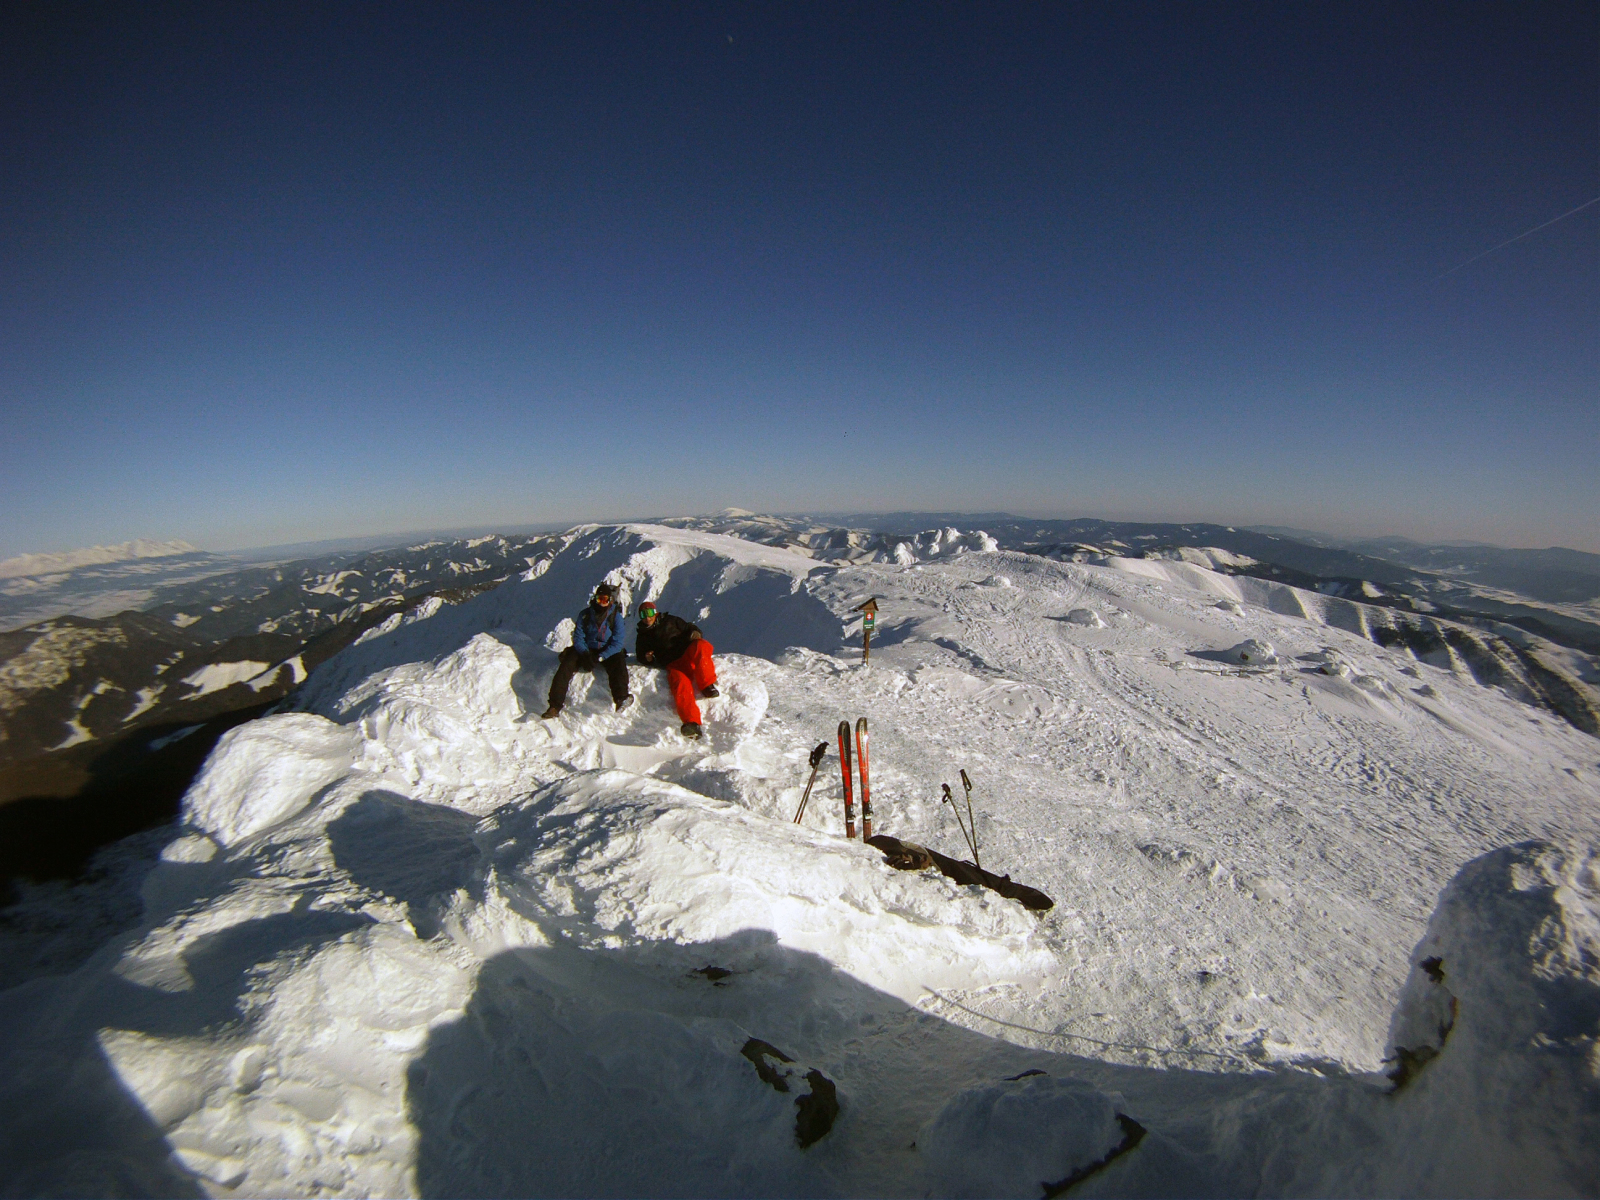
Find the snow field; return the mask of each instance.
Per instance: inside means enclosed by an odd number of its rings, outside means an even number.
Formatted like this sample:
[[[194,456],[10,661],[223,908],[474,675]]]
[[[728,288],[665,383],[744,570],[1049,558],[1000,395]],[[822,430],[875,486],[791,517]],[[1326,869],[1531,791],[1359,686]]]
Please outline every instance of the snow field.
[[[1131,1117],[1147,1132],[1072,1194],[1359,1194],[1595,1191],[1596,831],[1594,741],[1460,674],[1415,662],[1321,619],[1320,598],[1178,562],[1053,563],[939,535],[936,560],[831,567],[750,542],[659,527],[582,527],[520,580],[455,607],[436,605],[387,623],[316,671],[288,710],[227,734],[185,800],[185,829],[145,880],[146,922],[76,971],[0,993],[7,1028],[22,1031],[0,1061],[6,1193],[33,1194],[88,1178],[92,1190],[226,1195],[349,1194],[1033,1195],[1114,1152]],[[537,719],[567,621],[601,578],[701,623],[716,646],[722,696],[705,702],[707,739],[685,743],[660,673],[634,667],[635,707],[615,714],[603,680],[580,674],[559,720]],[[990,892],[889,869],[873,849],[844,841],[833,726],[863,714],[872,721],[873,802],[880,830],[967,856],[937,784],[972,775],[983,864],[1043,889],[1058,902],[1041,920]],[[794,1142],[794,1099],[762,1081],[741,1049],[756,1037],[837,1083],[842,1110],[832,1132],[806,1150]],[[1374,1074],[1399,1045],[1417,1055],[1431,1032],[1434,1052],[1399,1093]],[[868,594],[881,604],[869,669],[848,652]],[[831,744],[803,826],[792,825],[812,744]],[[1495,1175],[1482,1162],[1514,1137],[1516,1173]],[[1459,1014],[1440,1040],[1441,986]],[[1273,655],[1231,656],[1254,640]]]

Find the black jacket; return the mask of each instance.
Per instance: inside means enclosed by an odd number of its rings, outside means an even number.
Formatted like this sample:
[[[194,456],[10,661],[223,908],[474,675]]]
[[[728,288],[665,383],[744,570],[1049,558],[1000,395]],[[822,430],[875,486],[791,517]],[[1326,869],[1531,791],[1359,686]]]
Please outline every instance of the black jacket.
[[[685,653],[691,644],[691,634],[699,632],[698,627],[677,616],[658,611],[657,619],[648,629],[641,620],[638,625],[635,656],[637,661],[652,666],[665,667]],[[648,660],[643,657],[647,652],[654,656]]]

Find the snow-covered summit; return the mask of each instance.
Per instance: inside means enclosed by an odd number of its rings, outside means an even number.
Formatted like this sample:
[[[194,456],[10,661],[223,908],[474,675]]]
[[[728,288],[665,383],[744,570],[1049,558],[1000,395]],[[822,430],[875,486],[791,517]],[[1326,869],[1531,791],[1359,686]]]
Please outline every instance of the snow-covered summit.
[[[997,540],[981,530],[966,532],[946,525],[910,534],[894,534],[821,523],[809,517],[796,518],[756,514],[740,509],[727,509],[711,516],[668,518],[660,522],[664,526],[722,534],[790,550],[819,561],[863,563],[896,562],[902,565],[971,550],[994,551],[1000,548]]]
[[[318,668],[282,710],[226,734],[185,800],[184,823],[143,882],[144,917],[76,970],[0,992],[0,1191],[242,1195],[382,1194],[1033,1195],[1082,1176],[1074,1194],[1440,1194],[1589,1191],[1596,1176],[1600,792],[1593,739],[1448,660],[1373,642],[1358,604],[1177,560],[1050,561],[940,534],[909,561],[843,562],[696,528],[586,525],[555,539],[518,579],[454,605],[435,600],[389,619]],[[716,647],[722,695],[704,702],[707,739],[685,743],[658,672],[631,667],[636,706],[618,715],[603,686],[580,674],[560,719],[537,718],[570,619],[603,579],[632,613],[645,598],[699,623]],[[940,785],[970,774],[982,862],[1056,898],[1042,919],[991,892],[889,867],[875,850],[844,838],[837,761],[830,753],[801,824],[793,823],[811,747],[863,714],[871,720],[872,793],[880,830],[967,856]],[[806,1143],[796,1101],[838,1101],[826,1131]],[[860,602],[879,602],[872,662],[859,662]],[[1517,1174],[1482,1167],[1500,1150]]]

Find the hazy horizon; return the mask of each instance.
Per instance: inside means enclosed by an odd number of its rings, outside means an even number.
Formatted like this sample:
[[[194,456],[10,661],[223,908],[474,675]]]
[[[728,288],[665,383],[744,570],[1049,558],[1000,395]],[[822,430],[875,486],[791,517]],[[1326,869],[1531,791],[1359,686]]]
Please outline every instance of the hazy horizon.
[[[972,510],[889,508],[873,510],[760,510],[734,504],[695,512],[654,512],[650,514],[590,516],[568,520],[487,522],[381,530],[353,530],[332,535],[226,546],[194,544],[197,551],[225,555],[272,550],[315,549],[391,539],[395,545],[411,538],[465,538],[495,534],[514,536],[561,531],[580,525],[642,523],[664,519],[713,516],[729,510],[747,511],[755,516],[798,518],[892,517],[898,514],[962,517],[1004,516],[1024,520],[1059,521],[1088,520],[1150,524],[1206,524],[1280,533],[1284,536],[1308,535],[1340,541],[1399,539],[1423,545],[1488,546],[1501,549],[1566,549],[1600,554],[1600,547],[1551,544],[1516,546],[1474,538],[1425,538],[1387,528],[1380,532],[1344,533],[1275,521],[1229,521],[1206,517],[1125,516],[1095,512],[1060,514],[996,509]],[[0,564],[31,555],[65,555],[85,550],[115,547],[125,542],[96,542],[91,545],[30,550],[0,558]],[[126,541],[192,541],[188,539],[135,538]]]

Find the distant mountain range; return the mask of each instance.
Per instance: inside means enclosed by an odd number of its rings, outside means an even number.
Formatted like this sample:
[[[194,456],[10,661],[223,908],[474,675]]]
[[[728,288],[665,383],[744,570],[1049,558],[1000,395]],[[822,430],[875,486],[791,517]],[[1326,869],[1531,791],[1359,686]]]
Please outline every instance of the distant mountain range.
[[[375,624],[430,599],[457,600],[528,569],[552,537],[530,538],[489,537],[332,555],[290,563],[215,572],[218,556],[185,554],[186,569],[205,576],[155,582],[141,606],[98,617],[61,614],[0,635],[0,799],[35,790],[69,790],[83,779],[85,764],[104,740],[140,729],[156,742],[172,731],[278,699],[320,662]],[[103,574],[125,563],[79,569],[74,575],[92,574],[78,592],[80,596],[100,585],[102,599],[126,594],[126,579]],[[30,772],[21,764],[43,757],[51,761]]]
[[[25,555],[5,560],[6,573],[0,575],[0,630],[13,629],[58,616],[105,617],[124,610],[139,609],[155,600],[156,588],[188,582],[240,567],[239,560],[194,549],[185,542],[154,543],[169,548],[159,555],[132,554],[112,555],[126,547],[100,547],[57,555]],[[135,542],[125,546],[152,545]],[[103,550],[105,557],[92,557]]]
[[[162,589],[250,568],[326,560],[396,547],[474,541],[489,535],[515,538],[556,531],[552,526],[524,526],[493,530],[483,529],[369,536],[267,546],[224,552],[202,551],[181,540],[162,542],[138,540],[113,546],[100,546],[56,554],[28,554],[0,561],[0,631],[12,630],[60,616],[103,618],[128,610],[143,610],[158,603]]]
[[[140,539],[116,545],[98,546],[61,553],[36,553],[0,560],[0,579],[42,575],[73,570],[83,566],[119,563],[132,560],[167,557],[199,553],[198,548],[184,541],[157,542]]]
[[[1541,602],[1557,604],[1582,604],[1600,599],[1600,555],[1561,547],[1541,549],[1508,549],[1481,543],[1424,544],[1400,537],[1341,539],[1290,528],[1262,528],[1263,532],[1318,546],[1346,549],[1367,556],[1490,588],[1513,592]]]

